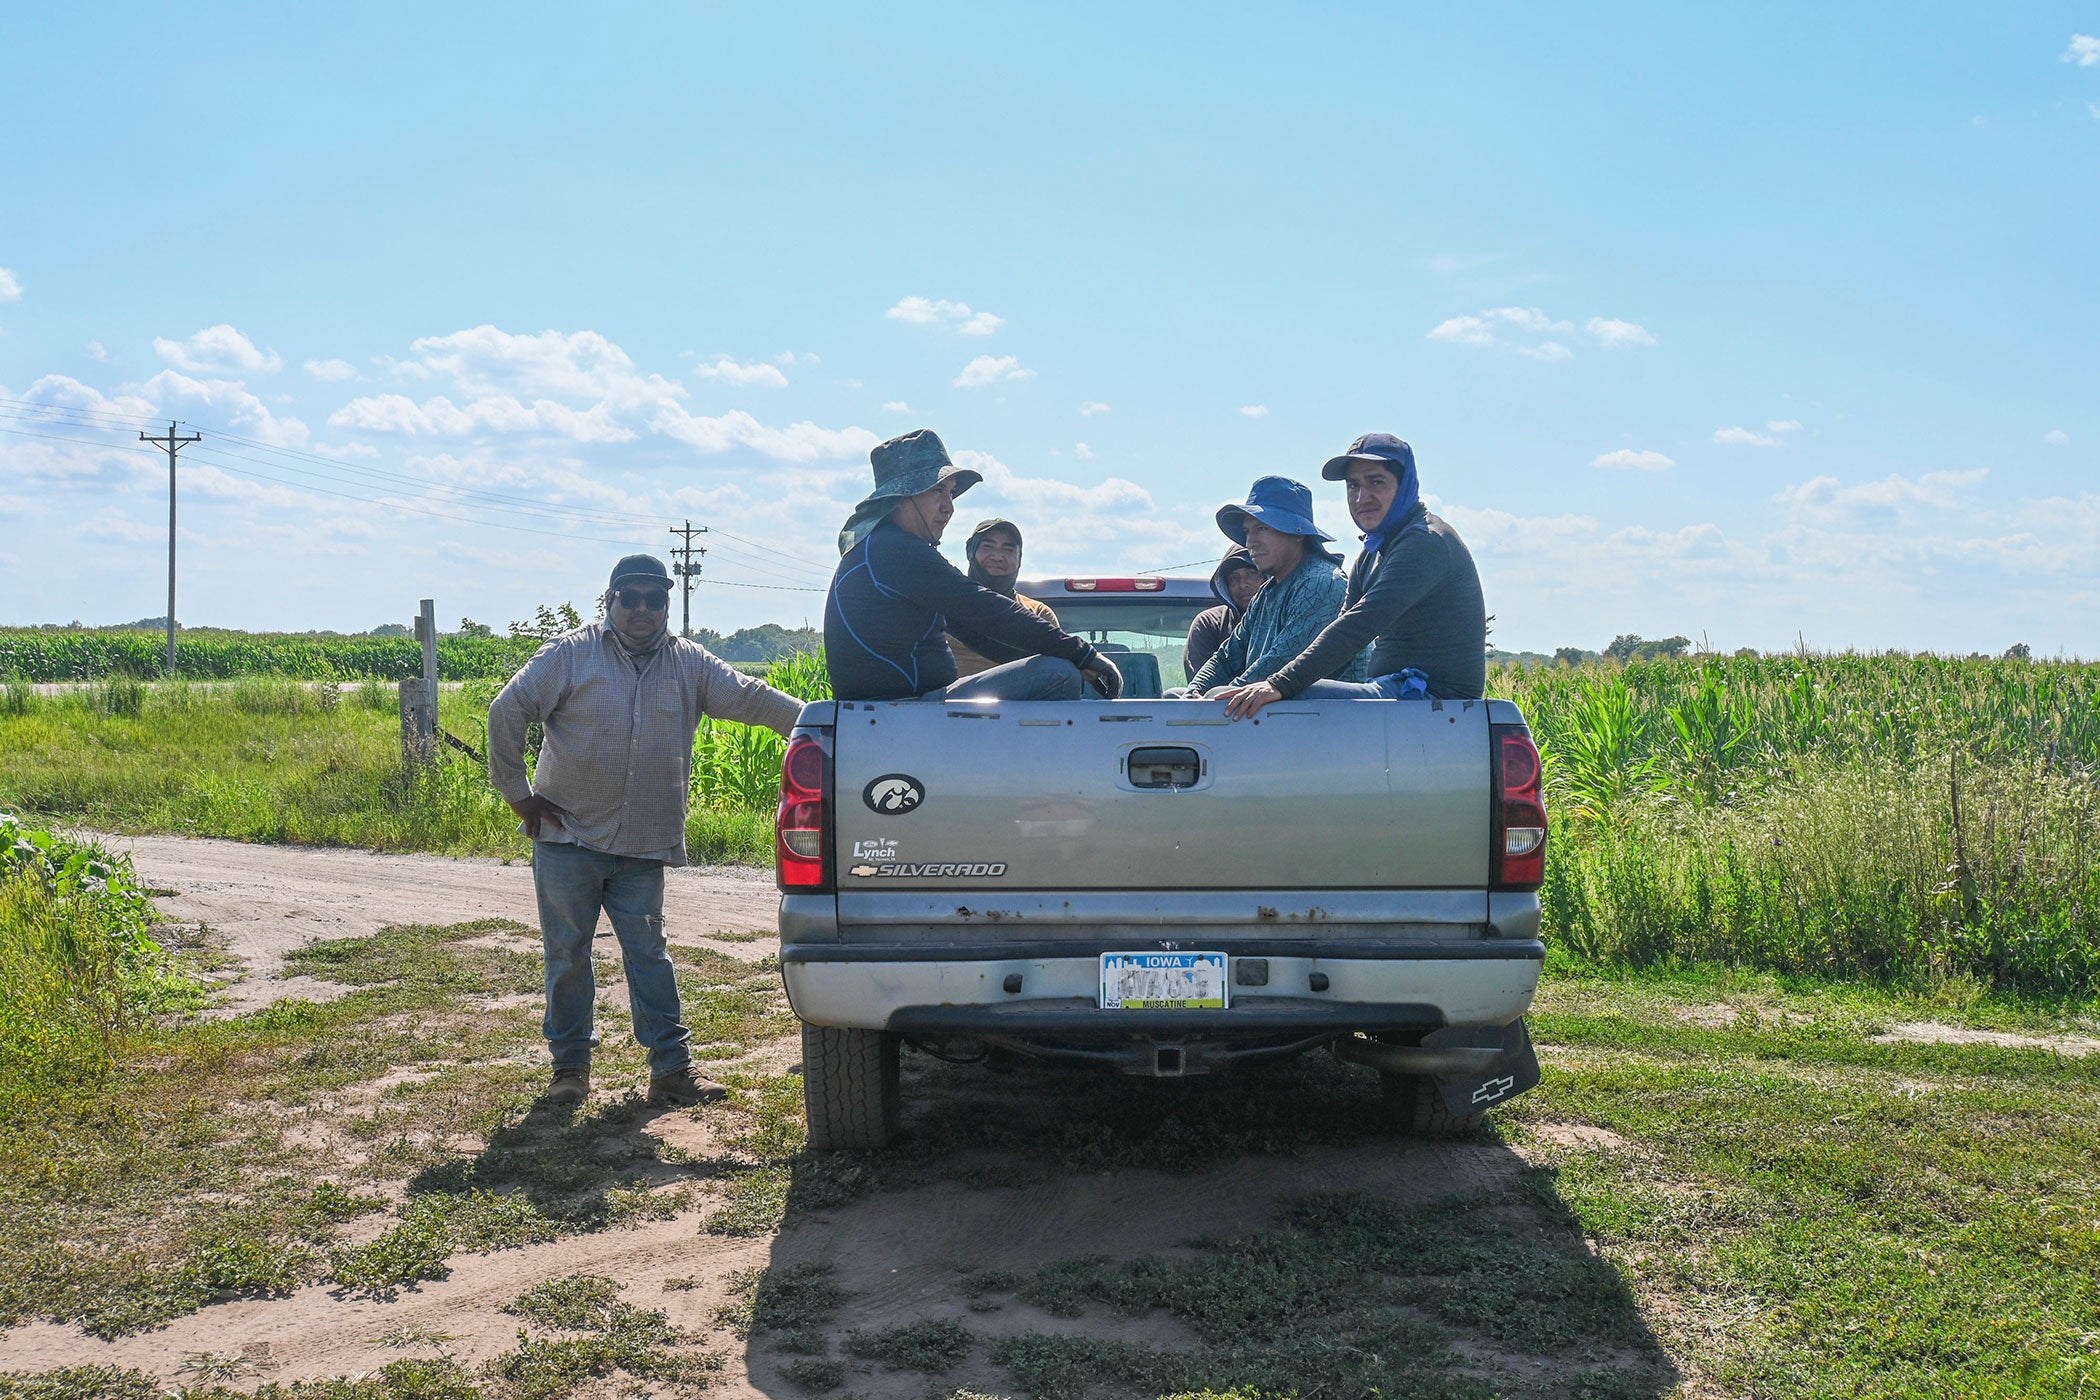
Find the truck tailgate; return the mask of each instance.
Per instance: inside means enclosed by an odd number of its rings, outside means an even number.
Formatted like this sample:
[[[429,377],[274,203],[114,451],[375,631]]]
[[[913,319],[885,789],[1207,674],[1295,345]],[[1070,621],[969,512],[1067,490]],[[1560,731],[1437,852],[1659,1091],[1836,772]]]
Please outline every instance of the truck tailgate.
[[[836,874],[840,892],[979,889],[1081,891],[1155,890],[1485,889],[1490,839],[1489,724],[1487,702],[1285,701],[1266,707],[1255,721],[1226,722],[1218,703],[1186,701],[939,703],[839,703],[834,746]]]

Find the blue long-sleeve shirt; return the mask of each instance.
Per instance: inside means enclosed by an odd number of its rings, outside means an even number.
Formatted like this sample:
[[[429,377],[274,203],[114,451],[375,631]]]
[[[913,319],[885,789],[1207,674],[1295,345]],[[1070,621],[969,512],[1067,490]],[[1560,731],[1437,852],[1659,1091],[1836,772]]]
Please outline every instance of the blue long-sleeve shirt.
[[[842,557],[827,597],[824,626],[827,665],[836,698],[843,700],[888,700],[914,698],[955,682],[958,668],[944,634],[952,632],[995,663],[1041,654],[1058,657],[1084,668],[1096,658],[1095,648],[1004,596],[975,583],[941,556],[935,546],[885,519]]]
[[[1224,687],[1251,684],[1265,679],[1297,657],[1342,611],[1348,579],[1332,557],[1310,549],[1301,562],[1287,577],[1267,581],[1255,596],[1235,631],[1189,681],[1199,695]],[[1365,676],[1360,655],[1336,674],[1338,679],[1359,680]]]

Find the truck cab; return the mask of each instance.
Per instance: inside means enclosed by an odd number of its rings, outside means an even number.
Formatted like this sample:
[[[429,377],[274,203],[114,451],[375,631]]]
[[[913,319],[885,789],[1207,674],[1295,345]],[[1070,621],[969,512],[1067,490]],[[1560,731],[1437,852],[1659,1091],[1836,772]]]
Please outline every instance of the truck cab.
[[[1119,577],[1043,577],[1019,579],[1015,591],[1051,606],[1064,630],[1085,639],[1110,656],[1124,675],[1126,699],[1158,698],[1166,690],[1187,684],[1183,656],[1190,625],[1200,613],[1219,604],[1206,579],[1152,575]]]

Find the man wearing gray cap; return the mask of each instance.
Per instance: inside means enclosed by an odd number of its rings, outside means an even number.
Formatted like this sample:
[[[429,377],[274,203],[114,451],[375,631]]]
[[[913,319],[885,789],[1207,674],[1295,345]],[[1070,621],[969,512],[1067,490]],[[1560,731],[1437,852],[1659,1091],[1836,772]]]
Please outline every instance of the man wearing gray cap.
[[[695,731],[702,716],[762,725],[786,736],[799,718],[802,702],[730,667],[697,644],[671,634],[667,626],[671,579],[661,560],[637,553],[616,564],[603,600],[606,618],[552,639],[511,679],[490,707],[488,727],[490,777],[534,843],[533,873],[546,959],[546,1011],[543,1027],[555,1068],[542,1102],[571,1107],[587,1097],[595,1027],[591,943],[602,910],[621,944],[635,1038],[649,1052],[649,1101],[684,1106],[721,1097],[727,1092],[695,1071],[663,926],[665,867],[686,864],[685,823]],[[529,724],[542,725],[543,740],[536,771],[528,778],[523,756]]]

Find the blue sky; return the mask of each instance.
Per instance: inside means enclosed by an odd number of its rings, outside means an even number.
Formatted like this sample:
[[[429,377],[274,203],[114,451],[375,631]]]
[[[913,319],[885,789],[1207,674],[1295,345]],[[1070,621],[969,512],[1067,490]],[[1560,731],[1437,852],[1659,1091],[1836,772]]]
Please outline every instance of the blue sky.
[[[869,444],[926,425],[987,474],[959,515],[1010,514],[1027,530],[1030,572],[1127,572],[1215,556],[1214,508],[1271,471],[1313,483],[1327,527],[1354,543],[1318,464],[1364,430],[1397,431],[1416,445],[1426,493],[1474,549],[1504,647],[1601,646],[1617,633],[1704,635],[1713,645],[2100,654],[2100,296],[2100,7],[2081,5],[1764,7],[763,6],[702,3],[605,7],[12,7],[0,36],[0,622],[122,620],[163,611],[165,462],[135,450],[139,419],[174,417],[207,435],[183,460],[182,619],[190,624],[366,629],[435,596],[441,617],[501,622],[595,592],[610,559],[688,516],[715,529],[695,621],[722,628],[817,617],[837,525],[866,487]]]

